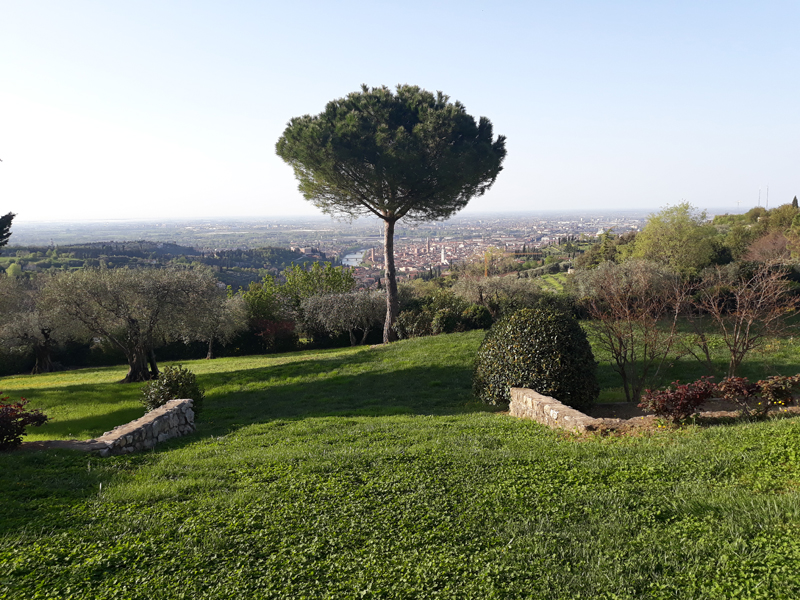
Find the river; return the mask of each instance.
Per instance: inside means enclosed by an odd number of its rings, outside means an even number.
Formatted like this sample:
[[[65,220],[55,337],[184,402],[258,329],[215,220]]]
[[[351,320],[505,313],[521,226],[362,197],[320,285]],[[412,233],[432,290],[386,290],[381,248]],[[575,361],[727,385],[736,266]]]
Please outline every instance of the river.
[[[346,266],[355,267],[360,265],[363,259],[364,255],[369,249],[364,248],[354,253],[346,254],[341,263]]]

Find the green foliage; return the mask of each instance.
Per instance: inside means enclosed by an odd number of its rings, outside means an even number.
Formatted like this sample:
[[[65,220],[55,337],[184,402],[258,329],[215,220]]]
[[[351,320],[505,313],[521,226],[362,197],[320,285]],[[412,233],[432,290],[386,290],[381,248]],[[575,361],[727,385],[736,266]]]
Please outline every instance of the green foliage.
[[[276,283],[274,278],[270,275],[265,275],[261,282],[252,282],[249,286],[247,290],[239,290],[247,306],[250,318],[268,321],[273,321],[278,320],[284,317],[284,312],[283,303],[280,296],[280,288]]]
[[[318,295],[352,292],[355,287],[355,280],[351,269],[342,266],[334,267],[329,261],[323,266],[316,262],[308,269],[295,264],[284,270],[283,275],[285,282],[280,288],[280,292],[295,308],[299,308],[303,300]]]
[[[394,327],[398,335],[401,339],[428,336],[432,335],[432,321],[433,317],[430,311],[422,309],[401,311],[396,320]]]
[[[782,376],[778,375],[769,377],[763,380],[758,381],[756,385],[761,399],[757,412],[763,415],[772,407],[777,406],[785,406],[793,402],[793,395],[800,386],[800,374],[792,376]]]
[[[587,410],[597,400],[599,389],[596,377],[596,363],[586,336],[575,318],[568,313],[553,307],[544,304],[532,309],[523,309],[496,323],[488,332],[478,352],[475,362],[473,388],[477,397],[488,404],[507,404],[510,400],[509,387],[525,387],[554,398],[578,410]]]
[[[29,402],[24,398],[17,402],[8,402],[9,398],[0,394],[0,451],[13,448],[21,444],[27,426],[42,426],[49,418],[39,410],[26,410],[25,405]]]
[[[522,308],[530,308],[536,306],[542,298],[549,295],[544,293],[537,280],[528,278],[502,277],[474,278],[465,278],[458,281],[452,286],[452,293],[471,304],[478,304],[488,309],[492,316],[493,320],[497,320]]]
[[[598,236],[597,241],[576,258],[575,263],[575,267],[591,269],[604,262],[621,262],[627,258],[632,254],[637,231],[630,231],[620,235],[615,234],[609,229]]]
[[[13,219],[16,215],[10,212],[0,217],[0,247],[7,245],[11,234],[11,227]]]
[[[715,228],[706,222],[706,212],[699,212],[687,202],[674,206],[665,208],[661,212],[651,215],[646,226],[636,237],[633,257],[659,262],[686,276],[695,275],[711,263],[715,253],[714,245],[712,241],[716,234]]]
[[[201,411],[204,398],[204,392],[197,382],[195,374],[179,365],[177,366],[166,366],[160,373],[157,379],[151,380],[142,387],[141,403],[149,412],[163,405],[170,400],[177,399],[193,399],[193,411],[197,414]]]
[[[371,89],[364,85],[361,91],[328,103],[323,113],[293,118],[276,144],[276,152],[293,169],[304,197],[329,214],[350,216],[373,215],[384,220],[384,235],[387,311],[383,337],[385,343],[395,340],[396,334],[394,326],[399,310],[393,246],[395,223],[402,218],[419,221],[444,219],[465,206],[473,197],[483,195],[495,181],[506,153],[504,136],[493,139],[492,123],[482,116],[477,123],[460,102],[450,103],[448,97],[440,92],[435,95],[416,86],[398,85],[395,94],[385,87]]]
[[[22,274],[22,270],[21,266],[17,263],[11,263],[6,269],[6,275],[10,277],[20,277]]]
[[[462,312],[461,319],[467,329],[487,329],[491,326],[493,321],[492,316],[488,308],[478,304],[473,304],[469,306]]]
[[[399,85],[394,93],[386,87],[367,88],[329,103],[320,115],[293,118],[275,146],[277,154],[293,168],[304,197],[326,212],[352,215],[373,214],[392,220],[404,217],[420,220],[440,219],[464,207],[473,196],[483,194],[494,182],[506,153],[504,136],[493,139],[491,122],[483,117],[477,122],[459,102],[450,103],[448,97],[440,92],[435,95],[416,86]]]
[[[791,227],[793,221],[798,214],[800,214],[800,210],[792,204],[784,204],[767,212],[768,220],[768,228],[773,231],[784,232]]]
[[[433,287],[435,291],[428,296],[424,296],[407,302],[408,309],[401,312],[395,325],[397,331],[400,338],[408,338],[488,328],[492,323],[492,315],[486,307],[476,304],[469,304],[466,300],[449,290]]]

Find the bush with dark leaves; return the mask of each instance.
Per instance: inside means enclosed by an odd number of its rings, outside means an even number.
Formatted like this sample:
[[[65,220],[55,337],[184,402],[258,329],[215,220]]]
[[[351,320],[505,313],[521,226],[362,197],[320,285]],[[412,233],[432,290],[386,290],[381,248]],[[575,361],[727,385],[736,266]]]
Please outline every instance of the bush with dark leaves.
[[[646,390],[642,397],[642,401],[638,406],[661,417],[668,418],[676,424],[688,418],[697,412],[703,403],[714,396],[716,392],[716,385],[711,381],[712,377],[704,377],[699,380],[688,384],[682,384],[678,381],[674,382],[664,390]]]
[[[0,450],[8,450],[20,445],[27,426],[42,426],[49,418],[38,409],[25,410],[25,406],[29,401],[22,397],[19,402],[8,402],[9,396],[0,396]]]
[[[578,410],[585,410],[591,407],[599,395],[599,387],[596,376],[597,365],[585,333],[572,315],[554,306],[542,304],[533,308],[523,309],[497,322],[488,332],[478,351],[473,378],[474,392],[479,399],[489,404],[509,404],[511,387],[525,387],[554,398]]]

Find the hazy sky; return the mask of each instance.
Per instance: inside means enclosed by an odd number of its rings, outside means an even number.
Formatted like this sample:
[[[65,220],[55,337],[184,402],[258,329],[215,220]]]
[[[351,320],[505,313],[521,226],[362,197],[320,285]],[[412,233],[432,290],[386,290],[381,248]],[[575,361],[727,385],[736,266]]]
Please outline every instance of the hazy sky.
[[[0,0],[0,213],[17,212],[20,220],[298,215],[319,212],[299,195],[291,169],[275,155],[274,146],[290,117],[321,112],[327,102],[366,85],[414,84],[461,101],[473,116],[487,116],[508,140],[505,168],[488,194],[472,201],[467,211],[547,209],[656,208],[686,200],[701,208],[756,205],[758,193],[774,207],[800,194],[800,2],[741,1],[597,2],[471,2],[467,1],[271,2],[242,1]]]

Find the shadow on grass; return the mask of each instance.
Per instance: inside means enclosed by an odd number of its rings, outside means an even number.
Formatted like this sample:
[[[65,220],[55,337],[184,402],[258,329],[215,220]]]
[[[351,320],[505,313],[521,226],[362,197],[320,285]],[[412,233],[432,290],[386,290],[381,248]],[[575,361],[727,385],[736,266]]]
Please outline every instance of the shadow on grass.
[[[382,416],[404,414],[444,415],[498,410],[476,402],[471,392],[471,369],[435,366],[395,369],[382,373],[372,371],[364,373],[336,372],[336,361],[329,361],[324,378],[297,381],[317,373],[318,363],[307,369],[300,369],[292,376],[284,376],[280,373],[265,373],[260,369],[239,373],[231,391],[226,391],[224,383],[207,397],[203,414],[198,424],[198,430],[201,435],[220,435],[253,423],[261,423],[272,420],[332,416]],[[258,384],[264,383],[263,376],[269,376],[271,381],[260,389]]]
[[[159,453],[191,445],[205,437],[225,434],[253,424],[275,420],[330,416],[358,415],[375,417],[402,414],[435,414],[442,415],[494,410],[474,401],[471,390],[471,371],[465,360],[455,361],[435,352],[424,360],[380,351],[364,351],[335,356],[324,356],[249,369],[199,374],[198,380],[208,391],[196,434],[162,443],[151,453],[102,459],[67,451],[49,451],[0,453],[1,484],[5,489],[2,497],[8,508],[8,518],[0,527],[0,532],[45,526],[57,529],[64,525],[57,515],[69,514],[70,508],[97,493],[99,482],[97,471],[105,471],[104,478],[129,464],[156,459]],[[60,431],[67,433],[92,426],[94,416],[67,418],[57,423]],[[115,383],[69,385],[82,391],[87,397],[115,396],[107,392]],[[102,425],[104,430],[128,421],[128,408],[104,414],[103,421],[115,420],[110,426]],[[95,461],[98,465],[89,471],[87,464]],[[49,522],[40,521],[46,513]]]
[[[127,423],[143,416],[144,412],[143,406],[121,409],[96,415],[91,415],[83,417],[54,419],[39,428],[29,428],[26,441],[49,439],[66,439],[73,438],[81,440],[99,436],[119,425]]]
[[[27,529],[33,535],[65,525],[71,508],[92,495],[98,493],[102,474],[99,470],[90,468],[91,462],[99,460],[74,451],[62,450],[51,450],[44,452],[10,451],[0,452],[0,488],[2,492],[2,516],[0,520],[0,535],[11,534]]]

